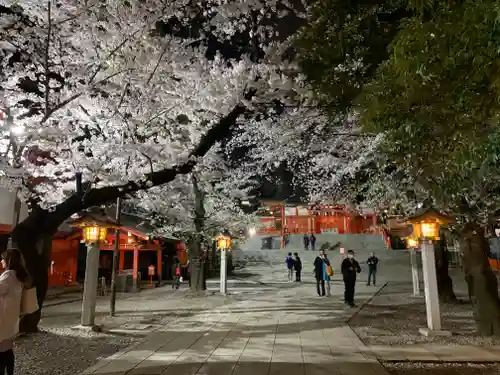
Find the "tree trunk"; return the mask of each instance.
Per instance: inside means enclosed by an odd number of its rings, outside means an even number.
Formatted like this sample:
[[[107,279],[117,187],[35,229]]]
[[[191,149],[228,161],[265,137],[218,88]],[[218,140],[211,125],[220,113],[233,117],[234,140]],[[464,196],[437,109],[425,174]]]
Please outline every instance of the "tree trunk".
[[[205,280],[204,263],[202,254],[201,240],[198,236],[194,236],[190,242],[190,283],[191,281],[190,287],[192,292],[196,294],[201,293],[206,289],[205,285]]]
[[[195,293],[200,293],[206,291],[206,282],[205,278],[206,276],[204,263],[206,258],[204,254],[203,243],[203,235],[205,215],[204,201],[205,195],[200,187],[194,171],[191,175],[193,193],[195,201],[194,208],[194,219],[195,233],[192,240],[193,255],[193,262],[190,263],[191,267],[191,290]]]
[[[91,188],[91,183],[86,183],[86,193],[82,196],[77,193],[70,196],[62,202],[48,210],[35,208],[26,219],[14,228],[11,234],[13,240],[23,255],[26,262],[26,266],[37,288],[38,303],[41,309],[47,291],[48,281],[48,260],[50,252],[50,246],[42,243],[54,235],[62,224],[74,214],[89,207],[101,205],[115,200],[120,197],[142,190],[146,190],[152,187],[163,185],[172,181],[179,175],[184,175],[192,172],[198,161],[210,150],[213,145],[227,137],[232,127],[240,116],[244,114],[247,109],[245,105],[240,103],[218,121],[206,132],[197,145],[191,152],[186,163],[148,173],[135,181],[130,181],[122,185],[106,186],[98,188]],[[33,315],[22,318],[21,329],[31,332],[37,331],[36,325],[40,318],[40,310]],[[249,101],[256,95],[256,90],[252,88],[244,96],[245,100]]]
[[[438,291],[441,302],[453,302],[457,300],[453,288],[453,283],[451,278],[449,275],[449,258],[445,240],[440,240],[435,245],[435,254],[437,277]]]
[[[498,286],[496,277],[492,271],[488,259],[488,255],[489,245],[483,230],[479,225],[472,223],[467,223],[462,230],[462,234],[464,257],[464,270],[469,289],[472,295],[478,334],[484,336],[500,336],[500,299],[498,295]]]
[[[34,313],[21,317],[19,327],[20,332],[31,333],[38,331],[38,326],[41,316],[41,311],[48,287],[48,271],[50,263],[50,257],[52,241],[52,237],[43,235],[27,230],[19,226],[15,230],[15,234],[13,237],[13,241],[24,257],[26,267],[32,279],[34,287],[36,287],[39,310]]]

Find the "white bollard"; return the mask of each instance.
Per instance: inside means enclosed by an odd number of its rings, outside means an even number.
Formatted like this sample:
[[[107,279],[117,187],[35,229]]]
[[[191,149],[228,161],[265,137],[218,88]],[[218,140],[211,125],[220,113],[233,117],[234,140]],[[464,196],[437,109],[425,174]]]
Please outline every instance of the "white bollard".
[[[428,330],[431,331],[441,331],[441,323],[439,299],[437,284],[437,276],[435,264],[434,245],[431,241],[426,240],[422,242],[422,262],[424,282],[426,307]]]
[[[220,293],[224,295],[227,294],[227,249],[221,249],[220,274]]]
[[[413,296],[418,297],[421,295],[420,292],[420,284],[418,268],[417,257],[417,253],[416,249],[410,249],[410,254],[411,270],[412,274],[413,290]]]
[[[81,321],[81,325],[86,327],[93,326],[95,321],[96,302],[98,282],[99,258],[99,251],[96,244],[89,244],[87,247],[87,253],[85,274]]]

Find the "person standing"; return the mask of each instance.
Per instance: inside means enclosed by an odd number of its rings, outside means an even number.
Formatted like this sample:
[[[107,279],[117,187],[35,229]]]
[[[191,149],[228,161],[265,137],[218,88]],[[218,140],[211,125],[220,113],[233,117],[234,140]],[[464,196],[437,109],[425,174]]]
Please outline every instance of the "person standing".
[[[285,261],[288,271],[288,282],[292,282],[293,280],[294,264],[294,260],[291,252],[289,252],[287,257],[286,257]]]
[[[311,233],[310,238],[310,242],[311,250],[314,251],[315,251],[316,238],[313,233]]]
[[[21,253],[16,249],[11,249],[2,253],[1,262],[4,271],[0,277],[0,375],[14,375],[14,369],[15,358],[13,350],[13,342],[15,337],[19,331],[19,318],[21,311],[21,300],[23,287],[29,283],[29,276],[23,265]]]
[[[181,282],[182,275],[181,272],[181,265],[179,260],[177,259],[175,259],[174,270],[174,277],[172,285],[172,289],[179,289]]]
[[[304,250],[305,248],[306,252],[309,248],[309,237],[306,233],[303,237]]]
[[[345,288],[344,297],[345,305],[349,307],[355,307],[354,297],[355,291],[355,285],[357,274],[361,272],[360,264],[354,259],[354,250],[348,250],[347,258],[342,261],[341,268]]]
[[[301,282],[301,278],[302,264],[301,260],[298,254],[299,253],[294,253],[294,265],[296,278],[295,281],[297,282]]]
[[[376,286],[376,278],[377,268],[379,261],[379,259],[375,256],[373,252],[371,252],[369,257],[367,261],[368,267],[368,277],[367,286],[370,286],[371,280],[373,280],[373,286]]]
[[[314,270],[316,281],[316,287],[318,296],[330,295],[330,276],[328,270],[331,266],[329,261],[324,250],[320,250],[319,254],[316,258],[314,262]],[[327,290],[325,290],[325,283],[326,281]]]

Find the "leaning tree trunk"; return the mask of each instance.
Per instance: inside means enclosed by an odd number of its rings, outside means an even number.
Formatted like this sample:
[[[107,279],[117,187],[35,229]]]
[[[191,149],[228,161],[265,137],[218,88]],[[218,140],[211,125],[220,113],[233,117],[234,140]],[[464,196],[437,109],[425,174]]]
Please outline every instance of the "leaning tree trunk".
[[[193,258],[190,263],[191,271],[191,291],[195,293],[201,293],[206,290],[205,269],[204,263],[206,258],[203,253],[203,234],[205,215],[206,214],[204,204],[205,195],[199,186],[197,178],[194,172],[192,172],[191,177],[193,192],[195,201],[194,210],[194,219],[195,233],[191,241],[191,243]]]
[[[437,277],[438,291],[441,302],[452,302],[456,301],[456,296],[454,292],[452,279],[449,274],[449,259],[445,241],[438,241],[435,246],[435,256]]]
[[[25,262],[26,268],[32,279],[33,284],[36,288],[39,308],[35,313],[21,317],[19,328],[20,332],[28,333],[37,332],[41,315],[41,311],[46,295],[48,287],[48,273],[50,258],[52,240],[52,236],[37,232],[34,228],[21,224],[16,226],[12,234],[13,242],[23,255]]]
[[[478,334],[485,336],[500,336],[500,299],[498,295],[498,287],[497,280],[489,264],[488,257],[489,244],[485,236],[483,228],[476,224],[472,223],[467,223],[462,230],[464,257],[464,272],[472,295]]]
[[[190,154],[185,163],[162,169],[146,174],[135,181],[129,181],[125,184],[92,188],[92,182],[85,183],[85,195],[73,194],[49,210],[45,210],[38,208],[34,209],[26,219],[15,227],[12,233],[13,241],[18,247],[25,259],[27,268],[33,278],[37,291],[39,306],[42,306],[46,294],[48,282],[48,256],[50,249],[47,245],[43,245],[44,241],[56,233],[60,225],[74,214],[89,207],[101,205],[115,200],[120,197],[157,186],[163,185],[175,180],[178,175],[185,175],[192,172],[197,163],[211,149],[213,145],[225,139],[240,116],[246,112],[247,108],[243,103],[238,103],[231,111],[217,121],[205,134]],[[20,328],[35,331],[34,323],[39,321],[40,311],[30,317],[24,318]],[[250,101],[257,93],[257,89],[251,88],[244,95],[245,101]]]

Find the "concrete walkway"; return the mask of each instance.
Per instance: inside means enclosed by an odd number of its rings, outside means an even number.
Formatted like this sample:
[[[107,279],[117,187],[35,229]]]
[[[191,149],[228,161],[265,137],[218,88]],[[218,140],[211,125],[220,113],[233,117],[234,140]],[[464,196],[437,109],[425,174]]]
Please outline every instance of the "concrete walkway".
[[[458,362],[477,363],[500,362],[500,347],[483,347],[471,345],[450,345],[429,343],[431,344],[416,344],[400,346],[369,346],[362,349],[363,354],[373,355],[381,361],[394,362]]]
[[[315,375],[383,375],[387,373],[372,354],[366,351],[363,344],[345,322],[355,310],[343,308],[343,286],[339,283],[332,285],[332,297],[318,297],[312,283],[300,284],[293,283],[279,286],[274,290],[258,291],[242,294],[225,306],[181,319],[160,328],[137,345],[101,361],[84,372],[84,374],[115,375]],[[368,300],[377,289],[359,284],[358,289],[358,303]]]

